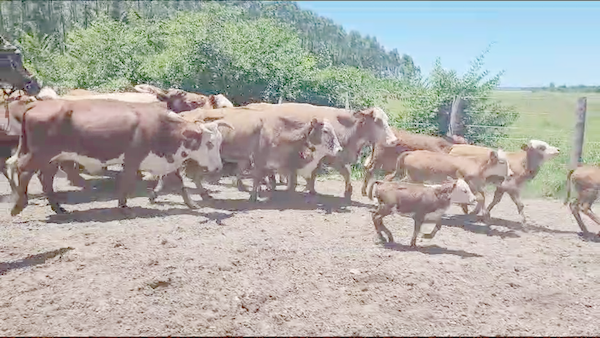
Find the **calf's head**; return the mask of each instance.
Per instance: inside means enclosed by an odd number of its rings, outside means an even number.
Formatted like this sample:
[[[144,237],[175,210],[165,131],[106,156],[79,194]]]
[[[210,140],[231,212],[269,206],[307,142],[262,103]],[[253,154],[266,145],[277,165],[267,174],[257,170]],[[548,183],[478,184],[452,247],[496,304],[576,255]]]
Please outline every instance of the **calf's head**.
[[[441,197],[450,195],[450,202],[460,204],[472,204],[476,201],[476,197],[473,193],[467,182],[459,175],[458,179],[454,180],[450,179],[439,185],[433,185],[437,196]]]
[[[539,140],[532,139],[526,144],[522,145],[521,149],[527,151],[528,155],[533,155],[540,158],[541,162],[549,160],[559,155],[560,151],[558,147],[551,146],[546,142]]]
[[[197,108],[204,107],[207,103],[209,99],[205,96],[200,94],[190,93],[184,91],[179,89],[169,89],[166,93],[162,91],[156,93],[157,97],[159,100],[167,103],[168,108],[174,112],[179,113],[185,111],[189,111]]]
[[[388,145],[393,145],[397,140],[397,138],[389,124],[389,119],[386,113],[380,107],[373,107],[360,111],[356,112],[352,115],[359,120],[361,125],[362,135],[369,143],[376,143],[383,142]]]
[[[313,153],[313,158],[320,159],[326,156],[333,156],[342,151],[341,145],[332,125],[327,118],[319,121],[315,118],[311,121],[312,129],[308,136],[308,143]]]
[[[183,132],[184,141],[183,144],[184,152],[188,152],[189,157],[197,162],[201,166],[206,167],[209,172],[213,172],[221,170],[223,166],[220,154],[220,150],[223,137],[218,128],[220,126],[225,126],[234,129],[231,125],[224,121],[209,122],[211,123],[188,122]]]
[[[496,176],[505,177],[509,176],[509,169],[506,154],[502,149],[497,150],[499,151],[492,150],[489,152],[489,156],[486,162],[482,163],[480,174],[485,179],[492,176]]]

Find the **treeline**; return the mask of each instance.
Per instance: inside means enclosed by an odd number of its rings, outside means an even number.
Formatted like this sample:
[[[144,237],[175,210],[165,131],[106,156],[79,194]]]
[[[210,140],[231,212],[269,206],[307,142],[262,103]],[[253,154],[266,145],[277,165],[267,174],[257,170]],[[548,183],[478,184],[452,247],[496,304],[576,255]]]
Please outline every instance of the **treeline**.
[[[482,69],[484,53],[472,63],[469,72],[463,76],[443,68],[439,59],[430,75],[424,77],[408,56],[400,56],[394,51],[388,53],[372,38],[364,38],[357,34],[349,34],[329,20],[301,10],[293,3],[282,2],[148,1],[84,1],[20,2],[0,2],[2,31],[23,51],[25,64],[43,83],[59,90],[82,88],[104,91],[126,90],[139,83],[146,83],[165,88],[176,87],[190,91],[206,93],[223,93],[236,105],[256,101],[292,101],[357,109],[376,105],[385,106],[389,99],[402,98],[401,109],[389,112],[395,126],[430,134],[439,134],[445,131],[440,125],[440,111],[446,111],[456,96],[470,97],[463,116],[465,123],[508,127],[516,118],[515,112],[491,100],[489,94],[497,87],[501,74],[488,78],[488,72]],[[465,136],[472,141],[492,145],[503,135],[504,128],[466,129]]]
[[[600,86],[589,86],[585,85],[569,86],[565,85],[555,86],[553,82],[549,86],[545,87],[538,87],[526,88],[533,91],[541,91],[562,92],[566,92],[587,93],[600,93]]]
[[[399,78],[405,76],[413,76],[420,72],[409,55],[400,55],[396,49],[388,52],[380,45],[375,37],[362,37],[359,33],[354,31],[347,33],[342,26],[336,24],[330,19],[318,16],[311,11],[300,9],[295,2],[283,1],[219,1],[220,4],[242,8],[244,11],[237,13],[246,19],[269,18],[284,22],[294,27],[300,38],[301,46],[306,50],[318,56],[319,66],[351,66],[370,70],[377,76]],[[157,19],[171,18],[181,11],[200,11],[208,1],[132,1],[81,0],[77,1],[0,1],[0,33],[12,39],[19,37],[22,31],[29,34],[49,35],[54,37],[56,46],[64,50],[67,32],[76,27],[88,28],[97,17],[105,15],[115,20],[127,22],[134,16]]]

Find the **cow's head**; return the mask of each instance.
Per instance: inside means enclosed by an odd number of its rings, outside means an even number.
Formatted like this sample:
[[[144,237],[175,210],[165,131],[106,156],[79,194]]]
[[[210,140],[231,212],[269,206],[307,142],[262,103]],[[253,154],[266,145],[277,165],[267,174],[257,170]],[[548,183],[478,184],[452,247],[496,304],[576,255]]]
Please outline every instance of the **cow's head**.
[[[197,108],[204,107],[208,102],[208,98],[202,94],[189,93],[179,89],[170,89],[165,93],[158,93],[157,98],[161,101],[166,102],[169,109],[177,113],[185,111],[189,111]]]
[[[210,95],[209,98],[209,102],[211,107],[216,108],[233,108],[234,106],[225,96],[221,94],[216,94],[218,95]]]
[[[314,159],[320,159],[326,156],[334,156],[342,150],[339,140],[330,121],[326,118],[320,121],[315,118],[311,121],[312,129],[308,136],[308,142],[314,151],[312,155]]]
[[[30,96],[34,96],[38,95],[41,89],[41,87],[38,81],[33,76],[31,77],[25,81],[23,90]]]
[[[392,144],[398,140],[389,124],[389,119],[386,113],[380,107],[373,107],[361,111],[355,112],[353,116],[359,119],[362,126],[362,136],[366,138],[368,142],[373,144],[375,143],[384,142],[389,145],[394,145]]]
[[[526,144],[522,145],[521,149],[526,151],[530,154],[537,154],[541,159],[543,161],[549,160],[559,155],[560,151],[558,147],[551,146],[546,142],[539,140],[532,139]]]
[[[457,180],[449,177],[441,183],[443,184],[427,185],[428,186],[434,188],[436,194],[439,198],[443,198],[449,196],[451,203],[464,204],[472,204],[476,201],[476,197],[473,193],[469,185],[464,179],[460,173],[461,172],[457,172]]]
[[[490,150],[489,155],[486,162],[483,163],[481,167],[481,176],[485,179],[492,176],[496,176],[505,177],[509,176],[509,172],[508,163],[507,159],[506,154],[502,149],[497,150]]]
[[[184,139],[183,147],[183,151],[187,151],[189,157],[197,162],[201,166],[206,167],[209,172],[213,172],[221,170],[223,166],[220,154],[220,150],[223,137],[218,128],[220,126],[225,126],[234,129],[231,125],[224,121],[209,122],[211,123],[192,122],[188,122],[183,132]]]

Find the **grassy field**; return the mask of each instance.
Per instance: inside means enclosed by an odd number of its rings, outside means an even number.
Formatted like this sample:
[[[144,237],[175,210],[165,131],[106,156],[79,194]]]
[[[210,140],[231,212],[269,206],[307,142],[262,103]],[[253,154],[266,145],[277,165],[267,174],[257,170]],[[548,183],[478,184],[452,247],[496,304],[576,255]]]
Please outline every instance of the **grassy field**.
[[[514,106],[520,114],[519,120],[509,128],[508,137],[500,144],[506,151],[517,151],[523,143],[530,139],[536,139],[543,140],[561,149],[561,155],[544,166],[538,175],[526,188],[524,195],[530,197],[565,197],[565,184],[567,169],[572,147],[572,140],[575,121],[575,113],[578,97],[587,96],[587,113],[585,142],[583,152],[583,162],[588,163],[600,162],[600,94],[594,93],[569,93],[514,91],[496,91],[493,96],[504,104]],[[398,102],[390,102],[386,110],[391,114],[401,113],[402,107]]]

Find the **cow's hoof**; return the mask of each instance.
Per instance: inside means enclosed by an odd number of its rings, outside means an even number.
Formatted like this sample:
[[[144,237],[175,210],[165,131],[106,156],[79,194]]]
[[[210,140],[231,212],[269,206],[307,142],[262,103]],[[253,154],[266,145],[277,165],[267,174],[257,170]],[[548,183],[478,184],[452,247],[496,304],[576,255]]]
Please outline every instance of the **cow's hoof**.
[[[14,206],[11,210],[11,216],[15,216],[21,213],[24,208],[23,206]]]
[[[64,214],[68,213],[67,210],[60,206],[51,206],[51,209],[57,214]]]
[[[204,200],[213,200],[213,198],[210,194],[206,193],[202,193],[204,194],[200,194],[201,198]]]
[[[199,204],[198,206],[195,202],[190,201],[186,201],[185,203],[188,208],[193,209],[197,209],[199,208]]]

